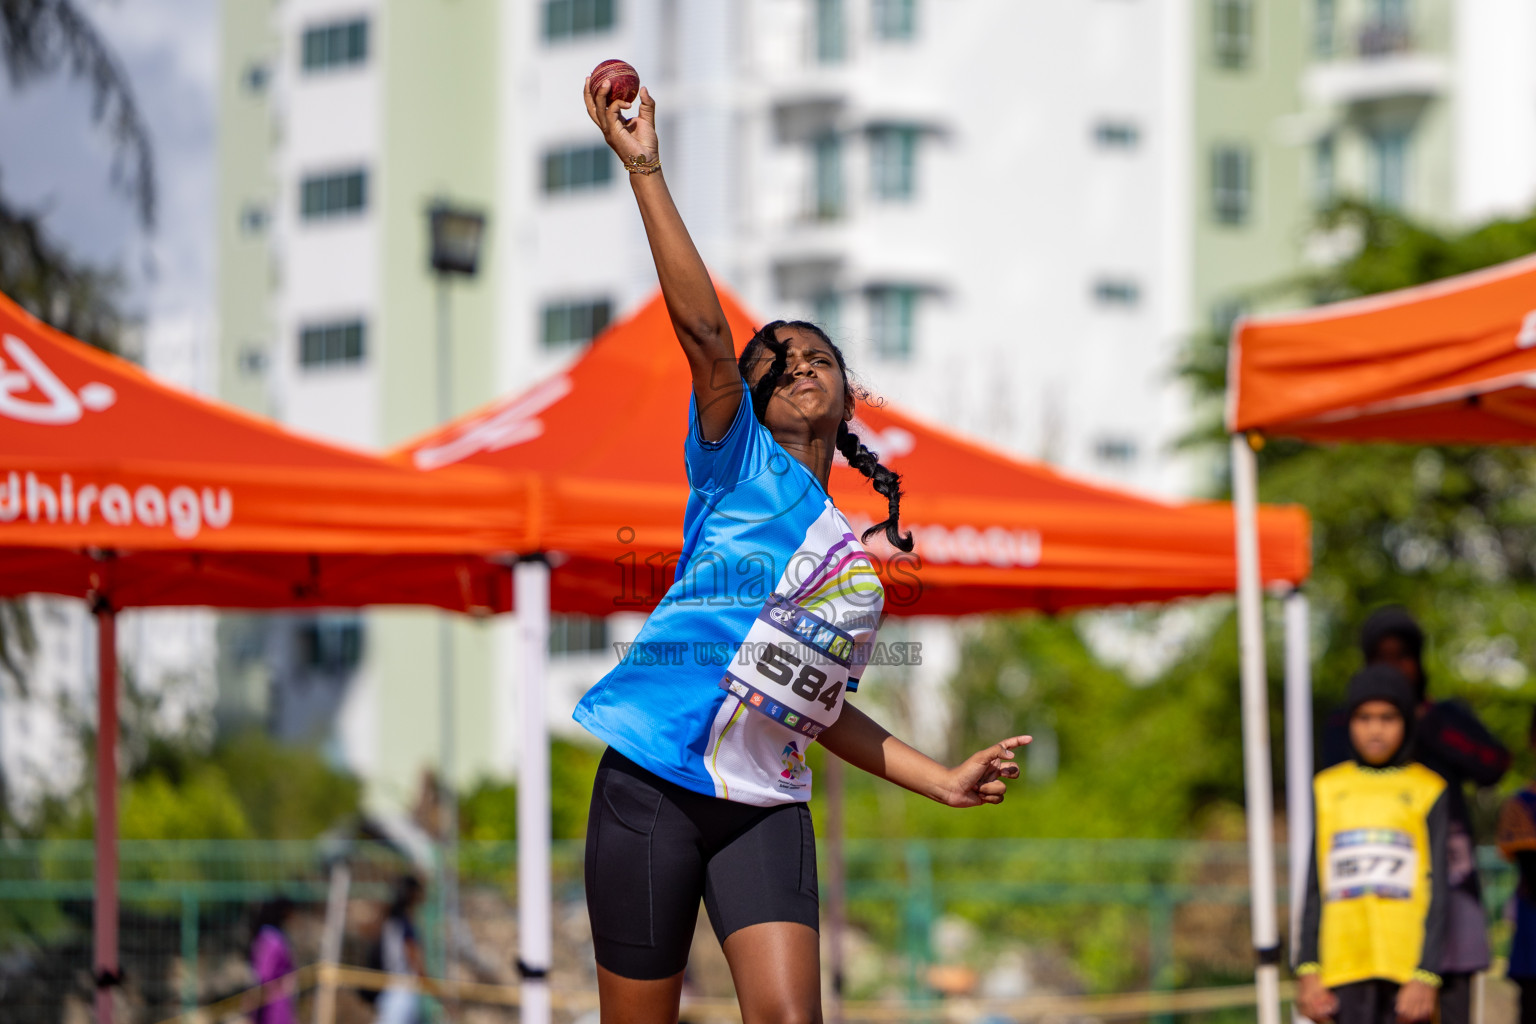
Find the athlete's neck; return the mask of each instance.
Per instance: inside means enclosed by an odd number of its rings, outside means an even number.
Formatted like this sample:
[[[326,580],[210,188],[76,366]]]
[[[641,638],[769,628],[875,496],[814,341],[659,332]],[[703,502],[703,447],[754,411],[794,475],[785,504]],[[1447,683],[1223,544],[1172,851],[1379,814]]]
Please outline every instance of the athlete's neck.
[[[781,447],[804,466],[820,483],[824,491],[827,489],[835,445],[822,438],[810,439],[777,439]]]

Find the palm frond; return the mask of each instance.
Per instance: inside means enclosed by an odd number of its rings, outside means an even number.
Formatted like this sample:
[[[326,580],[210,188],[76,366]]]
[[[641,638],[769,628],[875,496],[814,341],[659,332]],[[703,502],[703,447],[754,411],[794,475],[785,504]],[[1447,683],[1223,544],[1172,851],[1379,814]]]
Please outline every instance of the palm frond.
[[[91,90],[93,119],[106,130],[113,147],[112,181],[133,201],[144,228],[153,228],[156,210],[156,176],[150,135],[129,80],[116,55],[74,0],[0,0],[0,59],[11,86],[19,90],[36,81],[63,74],[85,82]]]

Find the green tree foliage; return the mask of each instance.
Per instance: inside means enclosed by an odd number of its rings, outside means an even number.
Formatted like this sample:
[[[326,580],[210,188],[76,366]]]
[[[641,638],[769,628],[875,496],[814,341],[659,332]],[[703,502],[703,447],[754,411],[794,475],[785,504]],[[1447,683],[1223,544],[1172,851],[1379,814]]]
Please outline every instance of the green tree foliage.
[[[134,715],[125,713],[123,745],[129,761],[121,795],[120,834],[124,839],[311,839],[359,812],[361,787],[356,777],[337,771],[313,750],[282,744],[258,731],[246,732],[224,739],[210,749],[179,736],[135,736]],[[94,830],[93,786],[83,784],[78,792],[45,815],[39,830],[53,838],[89,838]],[[88,732],[83,740],[94,742]]]
[[[603,750],[590,744],[555,738],[551,743],[550,762],[551,773],[552,835],[555,840],[582,839],[585,835],[588,808],[598,764]],[[483,779],[459,799],[460,835],[471,840],[508,840],[516,838],[516,784],[492,779]]]
[[[362,786],[356,777],[338,771],[312,750],[282,744],[261,732],[248,731],[221,741],[213,750],[212,765],[223,771],[255,837],[278,839],[298,839],[314,837],[359,812]]]

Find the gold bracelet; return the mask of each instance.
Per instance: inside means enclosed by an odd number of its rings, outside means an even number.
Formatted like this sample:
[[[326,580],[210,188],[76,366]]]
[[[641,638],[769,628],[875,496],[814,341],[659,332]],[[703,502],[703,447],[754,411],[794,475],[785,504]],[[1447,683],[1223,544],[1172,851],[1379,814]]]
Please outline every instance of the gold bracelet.
[[[638,154],[623,159],[623,164],[629,173],[634,174],[650,175],[661,170],[661,163],[659,155],[648,159],[643,154]]]

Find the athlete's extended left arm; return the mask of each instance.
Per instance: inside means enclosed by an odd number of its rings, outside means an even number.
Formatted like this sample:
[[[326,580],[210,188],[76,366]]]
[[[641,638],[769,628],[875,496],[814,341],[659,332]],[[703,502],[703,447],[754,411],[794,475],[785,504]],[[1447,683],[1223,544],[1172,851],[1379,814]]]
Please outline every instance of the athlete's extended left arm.
[[[1007,779],[1017,779],[1020,773],[1013,750],[1030,742],[1030,736],[1013,736],[978,752],[950,769],[895,737],[855,706],[845,704],[836,722],[819,736],[819,740],[829,751],[851,765],[950,807],[968,807],[1000,803],[1004,800]]]

